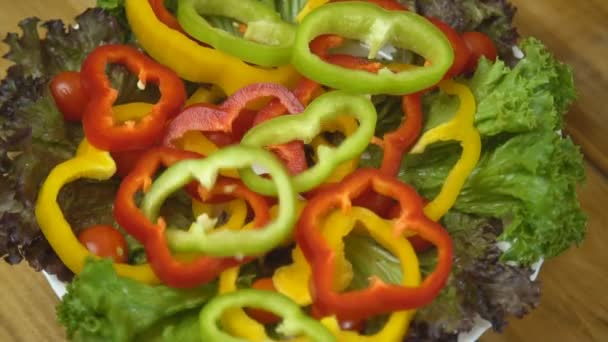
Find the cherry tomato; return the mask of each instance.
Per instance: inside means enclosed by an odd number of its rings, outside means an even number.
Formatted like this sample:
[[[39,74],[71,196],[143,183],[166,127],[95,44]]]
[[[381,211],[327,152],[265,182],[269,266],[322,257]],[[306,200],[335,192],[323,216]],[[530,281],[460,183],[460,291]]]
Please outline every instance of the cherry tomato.
[[[478,62],[481,56],[483,56],[490,60],[495,61],[497,57],[497,49],[493,41],[486,35],[480,32],[465,32],[461,35],[466,45],[470,52],[470,57],[465,69],[468,72],[472,72],[476,70]]]
[[[66,71],[57,75],[51,80],[50,85],[51,93],[57,106],[62,113],[65,121],[80,121],[84,112],[84,109],[87,103],[87,97],[82,87],[80,79],[80,72]]]
[[[441,30],[448,39],[454,51],[454,61],[452,66],[445,75],[443,79],[449,79],[462,73],[470,58],[471,53],[464,40],[456,31],[447,24],[436,18],[428,18],[435,26]]]
[[[271,313],[263,310],[252,308],[246,308],[245,310],[248,315],[257,321],[262,324],[272,324],[280,322],[283,319]],[[252,288],[260,290],[272,291],[276,291],[271,278],[259,278],[252,284]]]
[[[128,259],[128,251],[126,241],[124,237],[119,231],[112,227],[107,225],[96,225],[85,229],[80,233],[78,238],[81,243],[93,254],[103,258],[109,258],[118,263],[126,263]]]

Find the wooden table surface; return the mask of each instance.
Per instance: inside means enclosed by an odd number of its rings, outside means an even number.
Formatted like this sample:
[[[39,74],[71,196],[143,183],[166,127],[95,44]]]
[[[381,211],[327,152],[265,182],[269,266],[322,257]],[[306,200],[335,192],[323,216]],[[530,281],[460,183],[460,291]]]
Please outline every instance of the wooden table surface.
[[[546,263],[540,277],[543,283],[543,294],[540,307],[522,320],[514,320],[502,335],[488,333],[481,340],[485,342],[515,341],[608,341],[608,296],[605,292],[608,284],[608,110],[605,104],[608,84],[608,0],[588,0],[575,2],[560,0],[513,0],[519,8],[517,20],[518,26],[524,35],[533,35],[542,39],[559,58],[572,65],[575,71],[579,99],[567,119],[567,131],[581,146],[587,158],[587,182],[579,191],[583,207],[590,217],[587,238],[583,244]],[[58,301],[42,276],[33,272],[25,265],[11,267],[0,261],[0,341],[60,341],[65,339],[63,330],[56,324],[54,308]],[[94,0],[0,0],[0,34],[15,30],[17,22],[23,17],[35,15],[43,19],[59,18],[70,19],[86,6],[94,4]],[[0,74],[3,78],[6,61],[0,61]],[[6,51],[4,44],[0,49],[0,55]]]

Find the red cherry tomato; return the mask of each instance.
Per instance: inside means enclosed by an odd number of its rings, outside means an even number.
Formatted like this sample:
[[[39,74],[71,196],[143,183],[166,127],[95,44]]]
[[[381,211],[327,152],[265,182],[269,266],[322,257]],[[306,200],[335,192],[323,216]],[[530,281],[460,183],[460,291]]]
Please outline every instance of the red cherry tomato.
[[[476,70],[478,62],[481,56],[483,56],[490,60],[495,61],[497,57],[497,49],[493,41],[486,35],[480,32],[465,32],[461,35],[470,53],[470,57],[465,69],[468,73]]]
[[[128,251],[126,241],[124,237],[119,231],[112,227],[107,225],[96,225],[85,229],[79,235],[78,239],[92,254],[104,258],[109,258],[118,263],[126,263],[128,259]]]
[[[62,113],[65,121],[80,121],[87,103],[87,97],[82,87],[80,79],[80,72],[66,71],[55,76],[50,83],[50,87],[51,93],[57,106]]]
[[[443,79],[449,79],[462,73],[470,58],[471,53],[462,37],[452,28],[447,24],[436,18],[428,18],[435,26],[441,30],[448,39],[454,51],[454,61],[452,66],[445,75]]]
[[[283,319],[267,311],[262,310],[253,308],[246,308],[245,310],[248,315],[257,321],[262,324],[272,324],[280,322]],[[276,291],[271,278],[259,278],[252,284],[252,288],[260,290],[272,291]]]

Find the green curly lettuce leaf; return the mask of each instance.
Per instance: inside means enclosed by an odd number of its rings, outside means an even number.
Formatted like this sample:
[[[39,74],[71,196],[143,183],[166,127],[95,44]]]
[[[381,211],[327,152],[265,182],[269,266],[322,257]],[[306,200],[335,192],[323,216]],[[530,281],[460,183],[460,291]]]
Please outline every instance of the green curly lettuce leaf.
[[[23,34],[9,33],[3,41],[9,45],[9,51],[5,57],[16,64],[7,69],[7,75],[0,83],[0,200],[0,255],[9,263],[17,263],[25,258],[34,269],[56,274],[65,281],[72,276],[52,250],[41,233],[34,215],[34,207],[39,187],[54,166],[72,157],[83,136],[81,124],[65,122],[56,106],[48,88],[49,81],[60,72],[70,70],[79,70],[82,62],[89,52],[101,44],[127,43],[128,34],[111,14],[100,8],[87,10],[77,17],[75,25],[69,26],[58,20],[51,20],[40,25],[38,18],[27,18],[19,23]],[[78,182],[65,188],[59,202],[77,232],[96,217],[101,221],[107,220],[116,187],[115,183]],[[153,100],[155,93],[137,91],[137,79],[119,67],[110,68],[109,75],[113,85],[121,94],[119,101]],[[39,25],[46,30],[46,35],[41,37],[38,31]]]
[[[582,155],[570,139],[557,133],[563,126],[563,115],[575,97],[571,69],[555,59],[537,39],[529,38],[520,45],[526,57],[512,69],[500,61],[493,63],[483,60],[471,80],[463,80],[473,91],[478,105],[474,123],[482,135],[482,155],[476,167],[467,180],[454,206],[458,210],[466,213],[502,219],[506,223],[505,230],[500,239],[510,244],[510,249],[504,253],[502,259],[528,264],[557,255],[572,245],[580,243],[585,235],[586,219],[576,195],[576,185],[585,179]],[[461,154],[459,144],[449,142],[432,145],[421,155],[408,155],[404,160],[399,177],[414,186],[425,198],[433,198],[440,190],[447,175]],[[452,118],[458,106],[458,99],[436,91],[424,99],[426,118],[425,131]],[[362,160],[363,166],[378,165],[381,157],[381,150],[370,148]]]
[[[160,285],[156,286],[146,285],[130,279],[119,277],[108,260],[89,260],[82,271],[67,287],[67,293],[57,308],[58,321],[66,327],[68,337],[74,341],[111,341],[115,342],[130,341],[173,341],[177,340],[186,341],[199,340],[198,329],[198,313],[202,305],[217,294],[217,284],[211,283],[191,290],[175,289]]]

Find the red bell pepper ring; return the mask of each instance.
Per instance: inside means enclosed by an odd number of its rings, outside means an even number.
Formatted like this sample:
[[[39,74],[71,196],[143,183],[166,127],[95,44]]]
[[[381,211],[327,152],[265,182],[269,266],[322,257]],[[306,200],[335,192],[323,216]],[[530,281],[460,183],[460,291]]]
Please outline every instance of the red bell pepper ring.
[[[199,104],[188,107],[171,122],[164,139],[164,145],[172,146],[172,141],[179,138],[188,131],[215,132],[231,133],[235,122],[248,103],[259,98],[272,97],[278,100],[286,109],[290,113],[301,113],[305,108],[294,95],[287,89],[277,84],[259,83],[242,88],[230,97],[222,104],[216,108],[203,104]],[[297,174],[306,168],[305,157],[303,146],[294,151],[294,145],[278,148],[273,146],[273,150],[285,161],[290,174]]]
[[[454,51],[454,60],[451,68],[447,72],[443,79],[450,79],[462,73],[464,70],[470,58],[471,53],[467,47],[463,37],[450,26],[437,18],[427,17],[427,19],[443,32],[443,33],[448,39]]]
[[[375,169],[359,169],[337,184],[327,188],[311,198],[301,214],[296,229],[295,238],[312,269],[312,290],[314,306],[324,316],[335,314],[341,320],[357,320],[394,311],[406,310],[420,307],[429,303],[437,296],[446,283],[452,266],[453,250],[452,242],[446,230],[439,224],[426,217],[423,211],[424,202],[412,187]],[[407,230],[434,244],[438,248],[437,264],[433,272],[427,276],[419,287],[407,287],[385,283],[375,277],[367,289],[338,293],[333,290],[334,252],[328,245],[319,230],[320,223],[333,210],[339,208],[346,211],[352,206],[351,200],[370,188],[381,194],[395,199],[400,203],[401,210],[393,225],[393,231],[397,236]]]
[[[168,11],[164,4],[165,0],[149,0],[149,3],[154,13],[159,20],[166,25],[171,28],[180,32],[185,33],[182,28],[177,19],[173,14]]]
[[[185,159],[201,158],[198,154],[191,152],[164,147],[158,147],[150,150],[141,157],[135,167],[121,183],[114,204],[114,215],[117,221],[127,232],[144,245],[148,260],[154,272],[163,283],[176,288],[191,288],[210,281],[218,277],[220,273],[229,268],[252,260],[248,257],[241,260],[233,258],[219,258],[207,256],[199,256],[189,261],[181,261],[173,256],[167,244],[165,233],[165,224],[160,220],[156,223],[151,222],[135,204],[134,197],[140,190],[145,192],[152,181],[152,177],[161,166],[168,166]]]
[[[97,148],[113,152],[143,149],[153,146],[160,142],[166,126],[166,122],[177,114],[186,100],[186,93],[183,82],[174,72],[162,65],[157,63],[133,47],[125,45],[103,45],[92,51],[83,62],[81,70],[81,84],[90,97],[83,116],[83,127],[88,141]],[[129,121],[120,124],[114,119],[112,107],[118,95],[117,91],[113,89],[106,73],[106,67],[111,63],[116,63],[124,65],[132,72],[138,75],[139,81],[145,85],[148,81],[158,84],[161,96],[159,100],[152,108],[150,113],[137,122]]]
[[[397,129],[384,135],[382,142],[383,152],[383,158],[380,170],[387,175],[396,177],[399,171],[404,156],[417,140],[420,135],[422,128],[422,124],[423,118],[421,100],[422,94],[418,93],[417,94],[407,95],[402,98],[402,105],[403,111],[406,115],[405,119]]]

